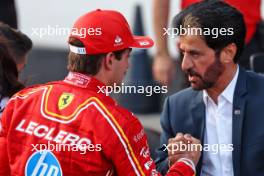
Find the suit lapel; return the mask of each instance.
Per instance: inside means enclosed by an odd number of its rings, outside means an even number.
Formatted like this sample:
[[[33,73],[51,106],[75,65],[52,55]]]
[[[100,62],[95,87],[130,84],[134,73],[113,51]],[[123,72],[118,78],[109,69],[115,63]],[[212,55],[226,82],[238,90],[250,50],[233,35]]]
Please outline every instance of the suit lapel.
[[[205,106],[202,97],[202,91],[199,91],[197,95],[194,98],[190,106],[191,114],[192,120],[193,118],[195,132],[194,133],[195,137],[201,140],[202,146],[204,143],[204,138],[205,120]],[[197,175],[200,175],[200,170],[201,172],[203,154],[201,154],[201,157],[197,166]]]
[[[202,97],[202,91],[199,91],[199,92],[193,100],[190,108],[191,110],[191,115],[193,119],[194,123],[195,130],[195,134],[197,138],[201,139],[202,142],[203,140],[205,124],[205,106]]]
[[[247,91],[246,80],[246,73],[240,66],[239,71],[239,73],[237,82],[234,94],[233,107],[232,135],[233,149],[234,147],[233,154],[233,161],[234,175],[237,176],[241,175],[240,171],[241,169],[240,163],[241,159],[241,152],[242,134],[242,130],[244,118],[246,101],[245,97],[244,97]]]

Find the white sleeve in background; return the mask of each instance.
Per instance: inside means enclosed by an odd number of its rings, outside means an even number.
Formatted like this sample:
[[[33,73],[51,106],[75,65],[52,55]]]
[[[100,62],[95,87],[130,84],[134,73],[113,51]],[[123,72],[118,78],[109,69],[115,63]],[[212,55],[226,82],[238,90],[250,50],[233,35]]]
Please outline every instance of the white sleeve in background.
[[[0,118],[1,120],[1,116],[4,109],[9,99],[8,97],[2,97],[4,98],[0,99]],[[1,122],[0,120],[0,131],[2,127]]]

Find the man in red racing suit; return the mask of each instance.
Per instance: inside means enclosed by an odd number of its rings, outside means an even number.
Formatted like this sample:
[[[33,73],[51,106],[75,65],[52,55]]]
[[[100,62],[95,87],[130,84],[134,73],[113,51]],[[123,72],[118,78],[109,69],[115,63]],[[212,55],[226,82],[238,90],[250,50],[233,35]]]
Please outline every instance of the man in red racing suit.
[[[100,68],[98,72],[92,76],[75,72],[71,68],[70,62],[68,66],[70,71],[68,75],[64,80],[31,87],[24,89],[13,96],[10,100],[2,116],[2,129],[0,135],[0,176],[6,176],[10,175],[15,176],[30,175],[34,176],[41,175],[60,176],[87,175],[91,176],[116,175],[124,176],[129,175],[160,175],[155,169],[155,165],[149,154],[149,149],[143,127],[135,116],[131,113],[117,104],[112,98],[108,96],[107,87],[113,84],[110,83],[111,73],[117,71],[111,67],[116,63],[126,65],[126,67],[118,69],[124,71],[128,69],[127,61],[122,61],[129,57],[130,50],[126,46],[121,56],[121,60],[114,60],[116,56],[110,54],[105,55]],[[195,172],[195,167],[187,157],[175,163],[171,167],[167,175],[176,176],[192,176]],[[77,47],[70,46],[70,51],[76,54],[81,54],[85,51]],[[105,11],[98,10],[87,14],[97,15]],[[117,16],[121,14],[113,11],[107,11],[110,15],[114,13]],[[125,39],[121,32],[119,37]],[[111,48],[106,53],[116,49]],[[84,49],[89,52],[89,47]],[[105,68],[110,68],[107,72]],[[104,72],[104,76],[99,75]],[[119,82],[117,78],[113,80]],[[151,42],[149,46],[154,45]]]

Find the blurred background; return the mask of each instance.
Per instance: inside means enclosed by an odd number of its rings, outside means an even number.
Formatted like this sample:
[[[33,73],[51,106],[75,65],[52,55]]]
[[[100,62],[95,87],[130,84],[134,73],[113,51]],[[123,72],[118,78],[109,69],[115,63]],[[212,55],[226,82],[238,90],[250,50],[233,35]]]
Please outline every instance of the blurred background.
[[[135,18],[135,6],[139,4],[143,9],[143,18],[145,30],[147,35],[153,36],[152,23],[152,0],[110,0],[112,1],[99,0],[95,1],[91,0],[77,0],[73,1],[57,0],[56,1],[50,0],[40,0],[36,1],[32,0],[17,0],[16,5],[18,20],[18,26],[22,31],[28,35],[31,35],[35,47],[45,47],[52,48],[67,49],[67,36],[46,36],[41,38],[35,35],[32,35],[33,31],[32,28],[41,27],[46,27],[50,26],[55,27],[72,27],[73,23],[78,17],[87,12],[93,10],[100,8],[103,9],[111,9],[120,11],[124,15],[128,21],[131,26],[134,22]],[[176,0],[172,1],[173,12],[171,12],[171,17],[179,11],[179,2]],[[150,50],[153,52],[154,48]]]

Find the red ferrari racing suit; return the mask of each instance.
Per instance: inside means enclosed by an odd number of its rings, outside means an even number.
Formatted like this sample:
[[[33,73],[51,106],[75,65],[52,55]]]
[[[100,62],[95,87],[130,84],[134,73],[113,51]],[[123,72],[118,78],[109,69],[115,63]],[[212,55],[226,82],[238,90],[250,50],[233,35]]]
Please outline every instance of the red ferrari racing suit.
[[[155,169],[155,165],[149,154],[149,149],[143,127],[139,121],[132,113],[121,107],[110,97],[105,94],[105,85],[94,78],[78,73],[70,72],[64,80],[31,87],[23,90],[13,96],[10,100],[2,116],[2,129],[0,135],[0,176],[45,175],[50,175],[54,176],[58,175],[73,176],[86,175],[93,176],[118,175],[122,176],[131,175],[160,175]],[[178,162],[172,166],[167,175],[176,176],[192,176],[194,172],[191,167],[182,162]]]

